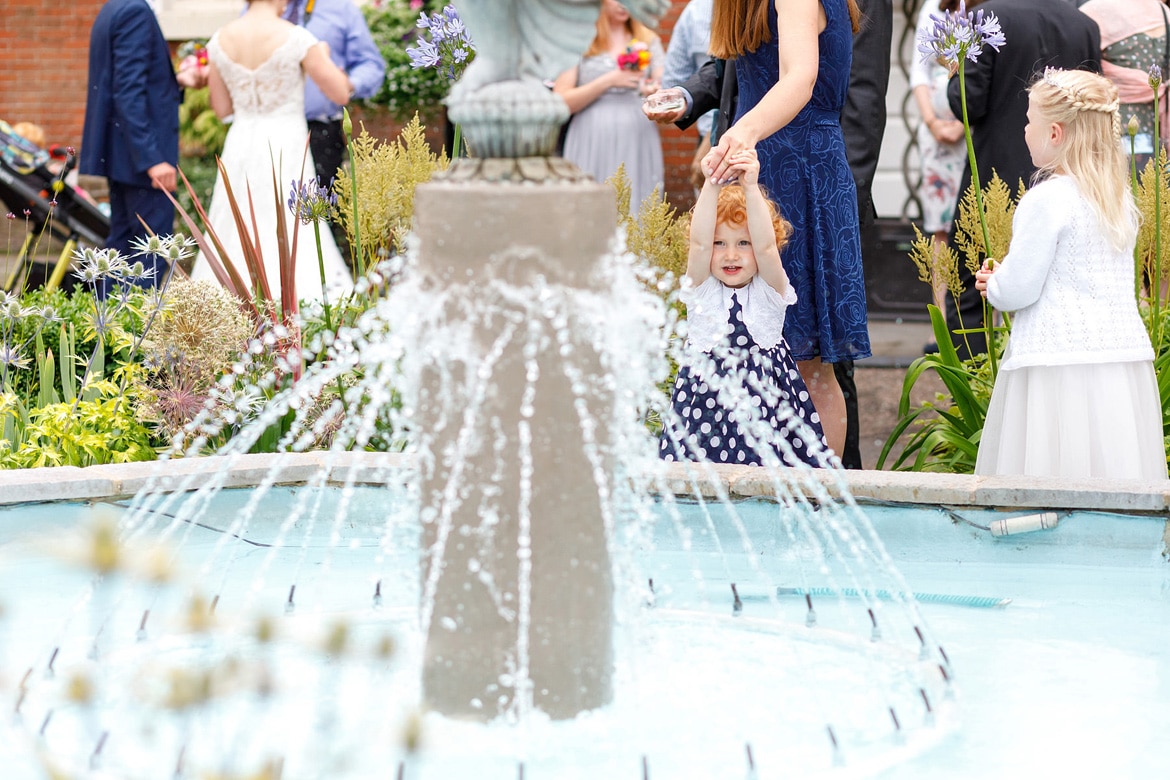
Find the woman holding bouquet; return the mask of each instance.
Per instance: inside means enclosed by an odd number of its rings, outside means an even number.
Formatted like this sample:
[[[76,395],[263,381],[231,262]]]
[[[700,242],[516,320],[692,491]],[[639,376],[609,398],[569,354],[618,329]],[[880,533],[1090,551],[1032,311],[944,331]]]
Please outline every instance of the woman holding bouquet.
[[[641,109],[641,98],[657,90],[664,65],[664,53],[659,37],[631,17],[627,9],[615,0],[603,0],[595,37],[578,66],[564,72],[555,81],[553,90],[564,99],[573,115],[566,135],[563,156],[600,182],[610,178],[623,163],[631,185],[631,211],[636,212],[640,204],[657,188],[661,198],[663,187],[663,159],[658,127],[646,121]]]

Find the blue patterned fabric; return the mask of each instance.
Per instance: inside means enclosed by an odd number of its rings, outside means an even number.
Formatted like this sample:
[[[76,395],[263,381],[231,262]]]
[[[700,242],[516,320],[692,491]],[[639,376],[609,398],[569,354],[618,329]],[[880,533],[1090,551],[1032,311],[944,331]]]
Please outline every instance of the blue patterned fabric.
[[[821,425],[804,382],[783,340],[767,350],[755,343],[743,321],[742,306],[734,293],[728,319],[731,329],[727,343],[715,353],[704,353],[704,377],[690,365],[680,366],[672,397],[672,407],[660,439],[659,457],[668,461],[701,461],[747,465],[762,465],[761,453],[771,450],[783,464],[793,466],[803,462],[815,467],[823,465],[816,457],[828,453]],[[737,418],[746,414],[755,419],[745,427]],[[806,438],[819,442],[811,451]]]
[[[825,362],[862,359],[871,355],[867,324],[865,284],[861,257],[855,184],[847,161],[840,117],[845,100],[852,57],[852,28],[845,0],[822,0],[828,23],[819,37],[819,71],[810,101],[788,125],[757,145],[761,168],[759,179],[793,227],[793,234],[781,257],[799,300],[787,312],[784,332],[793,358],[804,361],[818,356]],[[735,58],[739,95],[736,119],[755,106],[776,83],[779,70],[775,6],[769,1],[771,40],[754,52]]]

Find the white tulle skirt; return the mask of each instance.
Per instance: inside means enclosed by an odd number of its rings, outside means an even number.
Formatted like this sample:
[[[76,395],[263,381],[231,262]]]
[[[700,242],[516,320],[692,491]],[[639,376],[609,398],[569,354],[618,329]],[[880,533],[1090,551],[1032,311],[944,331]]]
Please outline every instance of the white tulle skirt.
[[[1025,367],[999,372],[991,399],[975,465],[975,474],[1115,478],[1152,480],[1167,479],[1167,464],[1163,435],[1161,405],[1155,373],[1151,362],[1134,361],[1121,363]]]

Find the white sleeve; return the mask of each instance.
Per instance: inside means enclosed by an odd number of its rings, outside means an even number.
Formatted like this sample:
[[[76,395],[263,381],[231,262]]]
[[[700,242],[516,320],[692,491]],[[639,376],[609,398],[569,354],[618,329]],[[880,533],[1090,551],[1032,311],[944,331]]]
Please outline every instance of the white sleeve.
[[[987,300],[999,311],[1013,312],[1029,306],[1039,299],[1055,256],[1059,235],[1064,229],[1069,210],[1060,195],[1062,190],[1053,190],[1054,181],[1038,186],[1025,194],[1019,203],[1013,218],[1012,238],[1008,253],[999,263],[988,281]]]

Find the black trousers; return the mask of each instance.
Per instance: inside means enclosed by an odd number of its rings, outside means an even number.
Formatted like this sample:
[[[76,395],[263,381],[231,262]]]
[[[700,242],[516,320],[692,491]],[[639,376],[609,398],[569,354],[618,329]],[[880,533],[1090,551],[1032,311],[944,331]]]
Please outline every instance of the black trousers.
[[[309,121],[310,147],[314,159],[317,177],[320,184],[329,187],[343,163],[346,146],[341,120],[332,121]]]
[[[844,469],[863,469],[859,446],[859,413],[853,361],[842,361],[833,364],[835,375],[843,394],[846,408],[847,426],[845,441],[843,451],[839,453]]]

